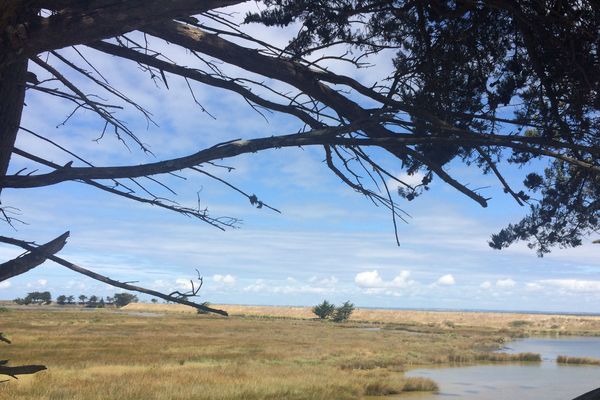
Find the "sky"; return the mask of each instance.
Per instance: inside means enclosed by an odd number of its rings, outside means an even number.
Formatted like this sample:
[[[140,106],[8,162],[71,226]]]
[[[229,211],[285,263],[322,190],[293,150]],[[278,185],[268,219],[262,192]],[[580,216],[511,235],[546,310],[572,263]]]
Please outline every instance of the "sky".
[[[325,299],[337,303],[349,300],[360,307],[379,307],[600,312],[600,246],[592,244],[593,236],[576,249],[556,249],[541,259],[522,242],[498,252],[487,245],[489,236],[527,213],[502,191],[494,178],[455,162],[446,170],[493,200],[485,209],[436,179],[429,191],[411,203],[396,197],[400,207],[411,216],[398,226],[399,247],[396,243],[390,213],[347,187],[323,164],[324,152],[316,148],[270,150],[223,161],[234,170],[203,166],[281,211],[254,208],[247,199],[223,185],[186,170],[180,174],[185,180],[170,176],[160,178],[177,192],[176,200],[184,205],[207,207],[212,216],[230,216],[242,219],[238,228],[221,231],[204,223],[160,209],[124,200],[78,183],[66,183],[44,188],[3,191],[3,204],[18,208],[23,224],[1,225],[2,235],[44,243],[68,230],[72,233],[60,257],[120,281],[138,281],[139,285],[162,291],[186,290],[199,271],[204,281],[199,300],[214,303],[288,305],[313,305]],[[167,74],[168,90],[162,82],[154,82],[135,65],[85,48],[81,49],[114,86],[150,110],[158,126],[150,125],[134,109],[126,108],[118,114],[157,156],[145,155],[132,145],[130,152],[108,133],[98,141],[103,124],[89,112],[78,112],[62,126],[73,105],[28,91],[22,126],[46,136],[99,165],[127,165],[184,155],[226,140],[294,133],[302,126],[296,121],[276,114],[258,115],[237,95],[193,84],[195,96],[208,113],[194,103],[184,80]],[[49,262],[27,273],[0,283],[0,299],[13,299],[37,290],[48,290],[54,295],[111,295],[118,290]],[[64,165],[73,157],[22,131],[16,146]],[[370,84],[390,70],[390,58],[382,55],[370,60],[376,66],[356,71],[345,64],[328,66]],[[242,29],[283,46],[296,28],[266,30],[254,25]],[[150,43],[191,66],[201,68],[198,61],[154,38]],[[52,57],[50,61],[88,93],[99,91]],[[526,172],[504,164],[500,167],[514,186],[518,188]],[[396,162],[382,158],[391,172],[410,182],[420,182],[420,176],[407,176]],[[6,260],[21,253],[15,247],[0,245],[0,258]],[[13,173],[32,164],[14,156],[10,168]],[[170,194],[159,186],[148,184],[159,196]],[[81,63],[72,50],[66,49],[61,53]],[[286,89],[280,82],[268,82],[271,88]],[[236,8],[242,13],[256,4]]]

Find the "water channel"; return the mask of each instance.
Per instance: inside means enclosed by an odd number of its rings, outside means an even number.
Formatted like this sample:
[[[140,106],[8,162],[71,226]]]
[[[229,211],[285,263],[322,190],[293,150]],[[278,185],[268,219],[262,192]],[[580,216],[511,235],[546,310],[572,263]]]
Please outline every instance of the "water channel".
[[[557,355],[600,358],[600,337],[562,337],[560,338],[529,338],[510,342],[502,351],[512,353],[529,352],[540,353],[543,361],[539,363],[519,363],[484,365],[461,367],[419,369],[408,372],[407,376],[427,377],[438,383],[440,390],[437,394],[417,394],[401,398],[418,400],[443,400],[447,399],[484,400],[570,400],[588,391],[600,387],[600,366],[570,365],[560,365],[555,362]]]

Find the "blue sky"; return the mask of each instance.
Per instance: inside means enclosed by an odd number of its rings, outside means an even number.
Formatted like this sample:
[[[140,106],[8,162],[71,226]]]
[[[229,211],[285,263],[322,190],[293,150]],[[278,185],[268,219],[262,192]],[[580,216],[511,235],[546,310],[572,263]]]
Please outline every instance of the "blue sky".
[[[72,235],[60,256],[105,275],[167,292],[187,287],[197,268],[204,277],[202,300],[219,303],[311,305],[325,299],[335,302],[349,300],[360,306],[385,307],[452,308],[600,312],[600,246],[591,244],[591,239],[576,249],[558,249],[541,259],[523,243],[499,252],[487,246],[488,237],[509,223],[518,221],[526,211],[501,191],[494,179],[460,164],[450,164],[448,171],[471,187],[487,187],[480,193],[493,198],[486,210],[436,179],[430,191],[411,203],[396,198],[402,208],[411,215],[407,224],[399,223],[400,247],[396,245],[389,211],[377,207],[341,183],[325,166],[321,149],[304,148],[267,151],[224,161],[236,169],[229,173],[213,167],[209,169],[283,212],[253,208],[244,197],[195,173],[183,172],[186,181],[168,176],[161,179],[175,189],[179,203],[195,207],[199,192],[201,205],[208,208],[213,216],[227,215],[244,219],[239,229],[223,232],[202,223],[152,207],[123,200],[77,183],[66,183],[46,188],[3,191],[3,204],[18,207],[27,225],[17,225],[16,232],[5,225],[1,234],[43,243],[69,229]],[[152,111],[159,126],[148,126],[140,115],[128,108],[119,114],[160,158],[180,156],[229,139],[256,137],[295,132],[301,126],[297,121],[271,114],[267,121],[250,109],[239,96],[195,85],[195,95],[216,120],[193,104],[184,80],[167,75],[170,90],[154,83],[136,66],[90,50],[82,49],[114,85]],[[21,125],[48,136],[99,165],[130,164],[155,160],[133,149],[131,153],[109,135],[95,143],[103,125],[91,113],[79,113],[64,126],[55,128],[70,113],[71,105],[30,92]],[[110,295],[117,290],[48,262],[33,271],[0,283],[0,298],[11,299],[35,290],[49,290],[54,294]],[[63,164],[72,158],[25,133],[20,133],[17,146]],[[377,67],[357,72],[344,65],[330,66],[369,83],[389,69],[389,57],[371,60]],[[256,25],[244,28],[283,45],[292,29],[262,32]],[[517,188],[524,173],[503,164],[502,169]],[[199,68],[182,50],[168,48],[169,55]],[[390,171],[410,181],[395,162],[383,159]],[[4,259],[20,254],[17,249],[2,245],[0,255]],[[15,156],[10,169],[14,172],[29,164]],[[84,87],[88,84],[56,62],[65,74]],[[150,186],[161,196],[169,194],[157,186]],[[152,40],[157,47],[167,48],[163,42]],[[272,87],[283,88],[283,84],[271,82]]]

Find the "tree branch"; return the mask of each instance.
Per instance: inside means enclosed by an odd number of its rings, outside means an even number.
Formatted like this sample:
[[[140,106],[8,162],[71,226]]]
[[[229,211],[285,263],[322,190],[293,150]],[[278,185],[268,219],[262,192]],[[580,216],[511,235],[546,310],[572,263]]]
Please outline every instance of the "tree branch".
[[[11,377],[17,379],[17,375],[33,374],[43,370],[47,370],[47,367],[42,365],[25,365],[12,367],[3,365],[0,365],[0,375],[6,375]]]
[[[73,167],[69,164],[51,173],[24,176],[14,175],[0,178],[0,188],[28,188],[46,186],[72,180],[133,178],[172,172],[216,160],[276,148],[316,145],[373,146],[388,149],[396,149],[401,145],[406,153],[424,163],[444,180],[461,191],[481,204],[485,204],[485,199],[469,190],[449,176],[441,167],[436,165],[416,151],[403,146],[429,143],[475,145],[479,144],[506,147],[561,160],[600,174],[600,167],[585,161],[578,160],[560,153],[511,142],[511,136],[506,136],[502,140],[484,135],[457,138],[449,137],[422,137],[406,134],[391,134],[386,137],[361,139],[339,137],[339,135],[362,129],[363,124],[369,126],[368,122],[358,122],[350,125],[313,130],[309,132],[245,140],[239,139],[219,144],[184,157],[133,166],[99,167]]]
[[[222,310],[216,309],[180,298],[167,295],[160,292],[133,285],[115,280],[84,268],[59,257],[52,255],[45,257],[67,268],[96,280],[103,282],[109,285],[127,290],[143,293],[166,300],[193,307],[197,309],[226,316],[228,316],[227,312]],[[33,253],[42,246],[36,247],[27,242],[17,239],[0,236],[0,242],[16,245]]]
[[[145,25],[175,18],[198,14],[209,10],[241,3],[246,0],[132,0],[122,1],[100,0],[86,1],[86,7],[60,10],[52,16],[46,18],[37,16],[26,23],[27,36],[24,40],[16,35],[8,41],[0,43],[0,67],[18,60],[22,60],[43,52],[117,36],[140,28]]]
[[[7,262],[0,264],[0,282],[24,273],[36,267],[46,261],[51,256],[59,251],[65,246],[67,238],[69,237],[69,232],[65,232],[65,233],[45,244],[37,247],[29,246],[28,253]],[[0,236],[0,242],[4,239],[10,239]]]

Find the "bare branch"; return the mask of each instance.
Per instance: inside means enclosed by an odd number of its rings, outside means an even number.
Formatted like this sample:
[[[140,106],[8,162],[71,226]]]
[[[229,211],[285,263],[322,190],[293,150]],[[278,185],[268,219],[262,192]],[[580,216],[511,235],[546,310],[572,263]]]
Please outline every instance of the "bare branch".
[[[0,282],[24,273],[36,267],[46,261],[51,256],[59,251],[65,246],[67,238],[69,237],[69,232],[65,232],[65,233],[45,244],[37,247],[30,246],[29,252],[26,254],[4,263],[0,264]],[[5,241],[11,239],[0,236],[0,241]]]
[[[514,191],[508,184],[503,176],[499,171],[496,165],[493,161],[488,154],[479,147],[477,147],[477,152],[482,156],[503,186],[505,191],[509,193],[515,200],[520,206],[523,206],[524,204],[518,194],[514,192]]]
[[[227,312],[222,310],[212,308],[205,305],[199,304],[180,298],[167,295],[160,292],[123,282],[117,281],[77,265],[59,257],[52,255],[45,257],[67,268],[96,280],[103,282],[109,285],[127,290],[143,293],[169,301],[190,306],[200,310],[227,316]],[[0,236],[0,242],[16,245],[33,253],[41,247],[32,246],[30,243],[17,239]]]
[[[47,367],[42,365],[25,365],[12,367],[4,365],[0,365],[0,375],[6,375],[11,377],[15,379],[18,379],[17,375],[21,375],[34,374],[43,370],[47,370]]]

